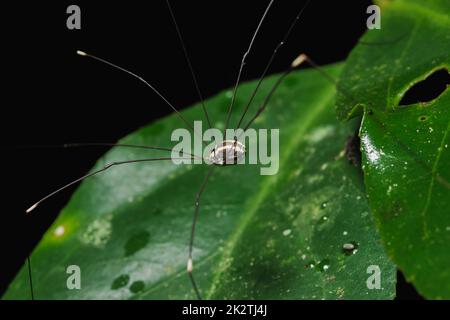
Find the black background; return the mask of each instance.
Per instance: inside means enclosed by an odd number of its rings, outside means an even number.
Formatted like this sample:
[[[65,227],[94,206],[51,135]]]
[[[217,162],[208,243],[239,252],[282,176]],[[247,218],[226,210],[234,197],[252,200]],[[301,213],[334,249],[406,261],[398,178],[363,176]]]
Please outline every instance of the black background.
[[[0,296],[40,238],[69,198],[72,190],[60,194],[28,216],[23,213],[27,207],[53,189],[87,172],[105,149],[82,149],[42,148],[38,146],[79,142],[113,142],[155,119],[171,113],[170,109],[151,91],[135,79],[123,73],[75,54],[76,49],[80,49],[112,61],[137,73],[153,84],[176,106],[181,109],[195,102],[198,98],[173,25],[164,0],[146,1],[43,1],[2,5],[2,80],[1,136],[3,140],[2,172],[2,210],[0,218],[1,253]],[[192,1],[172,0],[172,5],[179,24],[204,97],[208,97],[234,84],[241,58],[268,1],[230,0],[224,1],[198,0]],[[353,0],[341,1],[313,0],[305,12],[288,42],[277,57],[271,73],[283,71],[299,53],[306,52],[320,65],[344,60],[366,28],[366,9],[371,1]],[[304,1],[284,1],[275,2],[263,26],[248,60],[243,79],[258,78],[275,46],[279,42]],[[66,25],[66,7],[71,4],[80,5],[82,13],[82,30],[67,30]],[[399,277],[398,298],[416,298],[415,290]]]

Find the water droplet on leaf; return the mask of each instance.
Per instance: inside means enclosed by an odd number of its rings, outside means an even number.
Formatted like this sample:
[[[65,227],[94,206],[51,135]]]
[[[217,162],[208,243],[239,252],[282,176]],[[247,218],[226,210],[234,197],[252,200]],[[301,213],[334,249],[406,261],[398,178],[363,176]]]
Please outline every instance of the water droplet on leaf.
[[[343,251],[345,255],[349,256],[355,254],[358,250],[358,245],[356,242],[352,241],[353,242],[345,243],[342,247],[342,251]]]
[[[318,224],[322,224],[327,221],[329,220],[327,219],[329,219],[327,215],[322,216],[318,221]]]
[[[323,272],[327,271],[330,267],[330,261],[329,259],[325,259],[323,260],[317,264],[317,267],[319,271]]]

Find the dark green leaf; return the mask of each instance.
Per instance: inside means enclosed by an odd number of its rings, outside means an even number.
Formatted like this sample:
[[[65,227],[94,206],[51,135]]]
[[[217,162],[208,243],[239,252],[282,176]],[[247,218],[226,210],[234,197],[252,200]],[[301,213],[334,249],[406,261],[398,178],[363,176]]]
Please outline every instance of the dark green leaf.
[[[437,98],[431,101],[404,106],[399,106],[402,97],[412,86],[438,69],[450,67],[450,31],[450,1],[400,1],[384,5],[382,13],[382,29],[367,32],[350,56],[342,75],[340,83],[342,91],[337,102],[337,111],[340,118],[346,119],[365,110],[360,132],[363,155],[363,167],[370,204],[389,255],[422,294],[430,298],[450,298],[450,149],[449,127],[450,123],[450,93],[448,89]]]
[[[361,173],[342,156],[347,137],[355,132],[356,126],[338,124],[333,113],[334,88],[315,71],[292,73],[272,98],[267,110],[256,122],[258,128],[280,128],[280,145],[279,174],[271,176],[260,176],[260,165],[244,165],[216,167],[202,199],[194,253],[194,268],[204,298],[345,299],[389,299],[395,295],[395,268],[388,260],[379,241],[365,196]],[[186,272],[187,247],[193,211],[194,199],[208,169],[206,165],[176,166],[169,162],[159,162],[118,167],[83,182],[57,220],[45,235],[31,257],[36,299],[182,299],[195,297]],[[182,125],[177,117],[171,116],[139,130],[125,138],[123,142],[153,145],[169,146],[171,132]],[[216,127],[222,127],[231,96],[229,90],[206,102]],[[97,168],[110,161],[149,157],[151,151],[114,148],[97,163]],[[10,287],[5,298],[28,298],[30,292],[24,268]],[[66,289],[66,267],[72,264],[80,265],[82,272],[82,290]],[[256,83],[241,85],[232,123],[236,123],[245,101]],[[377,265],[381,270],[381,289],[368,289],[366,281],[372,275],[367,273],[369,265]],[[196,106],[183,113],[189,119],[203,119],[200,107]],[[256,100],[259,104],[276,78],[267,78]],[[336,76],[341,67],[335,66],[327,69]]]

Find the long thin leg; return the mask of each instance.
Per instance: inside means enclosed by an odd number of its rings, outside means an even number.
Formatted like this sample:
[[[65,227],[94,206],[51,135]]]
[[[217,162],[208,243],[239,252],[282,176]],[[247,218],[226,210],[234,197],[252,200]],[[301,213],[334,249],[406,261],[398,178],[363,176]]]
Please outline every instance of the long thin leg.
[[[194,134],[197,134],[201,139],[203,141],[201,133],[196,132],[194,128],[178,110],[153,86],[148,82],[140,76],[124,68],[99,57],[89,54],[83,51],[77,50],[77,54],[81,56],[89,57],[95,60],[110,66],[114,68],[124,72],[136,78],[150,88],[154,92],[169,106]]]
[[[282,82],[286,76],[290,73],[292,69],[289,69],[289,70],[281,75],[277,80],[275,84],[269,92],[269,93],[266,97],[263,103],[257,111],[255,115],[251,118],[247,125],[245,126],[244,131],[245,132],[251,125],[260,115],[266,108],[267,105],[271,97],[278,87]]]
[[[96,143],[69,143],[61,145],[34,145],[16,146],[12,146],[8,148],[21,149],[40,148],[38,149],[47,148],[72,148],[93,147],[120,147],[133,148],[153,150],[167,151],[172,152],[172,148],[152,146],[142,145],[131,144],[113,143],[100,143],[94,142]],[[186,152],[182,152],[186,155],[194,157],[198,159],[203,159],[197,155]]]
[[[201,300],[201,296],[197,285],[193,275],[193,257],[192,255],[194,242],[195,232],[198,216],[200,205],[200,200],[205,188],[214,169],[214,166],[211,166],[200,188],[200,189],[196,195],[195,202],[194,207],[195,205],[191,230],[189,246],[188,252],[187,269],[188,274],[195,292],[198,299]]]
[[[316,64],[312,59],[305,55],[305,61],[312,67],[317,71],[326,79],[335,86],[337,91],[338,91],[347,97],[351,101],[356,104],[357,100],[352,94],[340,86],[338,81],[331,75]],[[426,170],[433,172],[432,168],[430,168],[426,162],[421,160],[418,155],[393,134],[390,133],[394,139],[395,143],[407,153],[420,165]],[[450,189],[450,183],[438,173],[436,171],[436,180],[441,184],[448,189]],[[384,123],[377,118],[374,114],[371,114],[372,119],[374,120],[376,124],[386,132],[388,132]]]
[[[28,275],[29,279],[30,290],[31,296],[31,300],[34,300],[34,294],[32,278],[31,263],[31,261],[30,256],[27,256]]]
[[[26,213],[33,211],[36,207],[44,201],[60,192],[69,187],[85,179],[105,171],[114,166],[133,163],[146,162],[166,160],[194,159],[193,157],[185,158],[159,157],[161,158],[150,158],[130,160],[120,161],[113,162],[106,165],[100,169],[93,172],[87,174],[61,187],[39,200],[26,210]]]
[[[272,54],[258,82],[249,99],[236,127],[236,128],[240,128],[242,122],[255,96],[260,86],[272,64],[277,53],[281,48],[288,40],[292,31],[294,28],[297,22],[306,8],[309,4],[311,0],[308,0],[305,5],[303,5],[292,22],[289,28],[283,38],[281,42],[277,45]]]
[[[337,91],[341,93],[356,104],[357,100],[352,94],[340,86],[337,80],[330,74],[319,66],[310,58],[306,54],[301,54],[291,63],[291,68],[282,74],[272,88],[266,97],[263,103],[254,116],[244,128],[243,133],[247,130],[256,119],[265,109],[272,95],[285,77],[295,68],[304,62],[308,64],[321,74],[326,79],[331,83],[335,85]],[[391,134],[394,141],[399,147],[407,153],[420,165],[431,172],[433,171],[426,163],[419,158],[417,154],[396,137],[395,135]],[[450,189],[450,182],[437,173],[436,174],[436,180],[441,184],[448,189]],[[375,123],[386,131],[385,125],[373,114],[371,116]]]
[[[302,64],[306,59],[306,56],[303,54],[301,54],[292,62],[290,68],[289,68],[283,73],[281,75],[277,80],[265,98],[262,104],[255,114],[250,120],[244,128],[243,133],[242,131],[241,136],[251,125],[259,116],[266,108],[267,105],[274,92],[275,92],[278,87],[282,82],[286,76],[296,68]]]
[[[197,79],[188,54],[187,51],[180,29],[177,22],[172,8],[170,4],[169,0],[166,0],[167,5],[173,22],[176,29],[177,34],[183,50],[184,55],[190,71],[194,84],[195,87],[200,100],[205,117],[207,121],[209,128],[213,128],[206,108],[204,100],[199,87]]]
[[[259,22],[257,27],[253,35],[248,48],[246,52],[244,54],[242,58],[237,78],[234,88],[231,102],[228,111],[226,123],[224,130],[228,128],[231,115],[237,92],[237,90],[240,80],[244,66],[246,62],[247,57],[250,52],[256,37],[262,24],[266,17],[268,12],[274,1],[275,0],[271,0],[266,8],[266,9],[262,17]]]
[[[421,160],[419,156],[393,134],[388,131],[385,126],[383,122],[378,119],[374,114],[370,114],[371,117],[375,122],[380,127],[386,132],[390,133],[394,141],[401,149],[407,153],[420,165],[425,169],[433,173],[433,169],[425,162]],[[344,89],[340,86],[338,81],[330,74],[322,68],[317,65],[312,59],[305,55],[305,61],[331,83],[335,85],[337,91],[341,93],[347,97],[351,101],[356,105],[357,100],[351,93]],[[448,189],[450,189],[450,183],[444,178],[436,172],[436,180],[442,185]]]

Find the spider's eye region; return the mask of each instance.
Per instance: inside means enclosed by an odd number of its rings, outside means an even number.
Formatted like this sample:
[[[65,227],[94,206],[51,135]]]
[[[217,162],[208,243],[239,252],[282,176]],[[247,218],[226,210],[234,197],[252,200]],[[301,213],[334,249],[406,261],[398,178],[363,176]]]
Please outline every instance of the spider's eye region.
[[[211,150],[209,158],[212,164],[219,165],[231,165],[239,163],[243,159],[245,155],[245,146],[240,142],[236,140],[226,140],[217,145]]]

